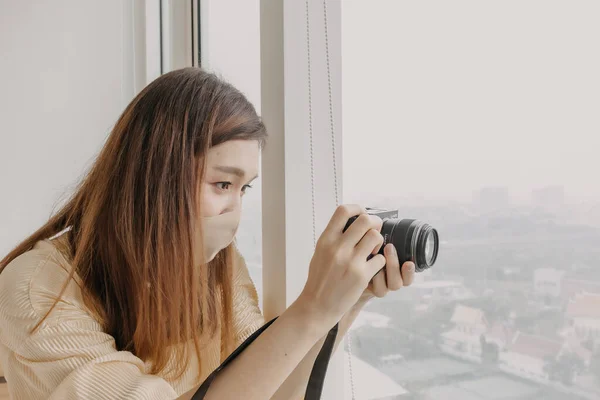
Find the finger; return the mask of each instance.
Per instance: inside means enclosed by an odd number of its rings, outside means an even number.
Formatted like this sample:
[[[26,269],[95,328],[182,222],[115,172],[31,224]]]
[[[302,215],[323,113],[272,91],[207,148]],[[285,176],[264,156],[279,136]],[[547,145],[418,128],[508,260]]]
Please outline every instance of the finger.
[[[358,205],[354,204],[345,204],[337,207],[333,215],[323,233],[324,234],[328,234],[341,235],[347,223],[350,218],[362,214],[366,214],[366,210],[362,207]]]
[[[409,286],[413,283],[414,279],[415,271],[415,266],[413,262],[405,262],[402,267],[402,277],[404,286]]]
[[[403,286],[403,278],[400,271],[400,265],[397,254],[396,250],[393,244],[387,244],[384,249],[384,253],[386,260],[386,268],[385,268],[387,276],[387,288],[392,291],[395,291],[399,289]]]
[[[380,217],[375,216],[367,214],[361,214],[350,226],[344,234],[345,240],[348,240],[348,243],[351,243],[353,247],[357,245],[369,230],[370,229],[374,229],[380,232],[383,222]]]
[[[365,274],[365,279],[367,282],[374,278],[374,277],[385,265],[386,261],[385,257],[381,254],[377,254],[366,263],[366,267],[364,272]]]
[[[375,296],[381,298],[385,296],[388,292],[388,288],[386,282],[386,277],[385,270],[381,270],[381,271],[377,273],[375,277],[373,278],[373,282],[372,291]]]
[[[374,247],[372,253],[371,251],[371,255],[374,255],[379,253],[385,240],[384,240],[380,243],[379,243]],[[381,231],[381,227],[378,231],[379,232]],[[382,237],[383,239],[383,235],[381,235]],[[383,224],[383,219],[382,222]]]
[[[372,253],[374,248],[380,248],[384,241],[383,237],[380,232],[375,229],[370,229],[362,238],[355,248],[355,256],[361,258],[364,262]]]

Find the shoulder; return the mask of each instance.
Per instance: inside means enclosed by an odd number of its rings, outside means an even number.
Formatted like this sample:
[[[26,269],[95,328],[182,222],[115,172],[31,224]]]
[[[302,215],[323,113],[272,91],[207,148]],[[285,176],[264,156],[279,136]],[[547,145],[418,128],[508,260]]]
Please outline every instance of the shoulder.
[[[246,261],[237,246],[233,246],[233,277],[234,283],[241,284],[253,284],[248,268]]]
[[[248,275],[247,266],[244,258],[241,254],[237,246],[233,246],[233,277],[234,281],[242,279],[247,275]]]
[[[14,333],[20,333],[24,334],[35,327],[53,306],[66,282],[67,288],[56,307],[44,321],[43,326],[57,324],[67,308],[83,308],[83,301],[77,277],[68,280],[71,266],[51,241],[40,241],[30,250],[22,254],[7,265],[0,275],[0,325],[13,328]],[[4,334],[0,329],[0,335]]]
[[[255,285],[250,276],[245,260],[236,247],[235,252],[233,287],[233,316],[234,330],[237,346],[264,324],[264,318],[260,309],[258,295]]]

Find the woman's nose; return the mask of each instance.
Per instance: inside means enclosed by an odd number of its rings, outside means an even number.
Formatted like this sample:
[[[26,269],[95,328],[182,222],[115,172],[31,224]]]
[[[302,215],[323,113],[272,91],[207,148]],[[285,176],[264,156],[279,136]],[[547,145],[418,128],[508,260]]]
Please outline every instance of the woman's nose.
[[[237,211],[241,210],[242,202],[242,196],[238,196],[232,195],[234,196],[230,196],[230,197],[225,210],[222,212],[230,212]]]

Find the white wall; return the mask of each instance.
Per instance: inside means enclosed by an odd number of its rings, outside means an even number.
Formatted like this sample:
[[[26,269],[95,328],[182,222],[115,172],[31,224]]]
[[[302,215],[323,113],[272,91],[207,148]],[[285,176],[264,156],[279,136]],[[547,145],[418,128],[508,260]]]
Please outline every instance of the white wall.
[[[99,149],[124,106],[133,97],[132,3],[113,0],[107,1],[83,2],[75,0],[43,1],[22,1],[0,0],[0,102],[0,254],[4,254],[46,220],[59,199],[76,182]]]
[[[154,67],[149,73],[146,69],[157,56],[155,47],[158,36],[158,0],[83,2],[72,0],[21,2],[9,0],[0,0],[0,53],[3,59],[0,65],[0,234],[0,254],[4,254],[21,239],[45,221],[59,201],[77,181],[98,151],[120,113],[136,92],[157,75]],[[224,77],[245,93],[260,112],[260,37],[259,0],[207,0],[201,2],[202,65]],[[260,181],[246,200],[250,213],[260,213]],[[172,66],[182,67],[187,64],[180,53],[177,63],[171,60]],[[255,223],[247,218],[241,224],[249,225]],[[172,34],[172,40],[182,37]]]
[[[522,378],[536,381],[544,383],[548,380],[547,375],[544,370],[545,361],[525,355],[511,352],[504,352],[500,354],[500,361],[501,363],[500,368],[505,371],[513,374]]]
[[[244,93],[254,105],[260,114],[261,99],[260,94],[261,89],[260,70],[260,0],[201,0],[200,5],[201,48],[202,54],[201,66],[220,75]]]

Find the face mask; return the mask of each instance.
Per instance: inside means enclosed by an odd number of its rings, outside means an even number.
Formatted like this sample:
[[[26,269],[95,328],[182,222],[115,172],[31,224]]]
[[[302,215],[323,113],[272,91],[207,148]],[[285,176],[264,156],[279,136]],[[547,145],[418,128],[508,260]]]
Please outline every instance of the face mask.
[[[240,211],[234,211],[215,216],[202,218],[202,227],[204,239],[203,248],[204,249],[205,263],[210,262],[216,256],[218,252],[222,250],[232,243],[238,228],[240,217]],[[196,241],[200,241],[199,236]]]

